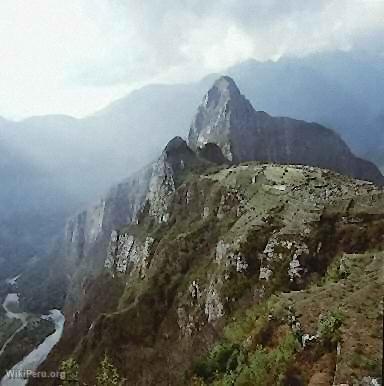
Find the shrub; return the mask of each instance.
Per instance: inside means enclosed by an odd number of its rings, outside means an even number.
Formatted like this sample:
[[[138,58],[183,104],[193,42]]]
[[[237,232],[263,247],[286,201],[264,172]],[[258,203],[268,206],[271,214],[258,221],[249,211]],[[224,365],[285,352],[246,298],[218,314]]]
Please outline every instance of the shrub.
[[[104,358],[101,362],[96,375],[97,386],[111,386],[120,385],[122,384],[122,380],[120,377],[116,368],[111,362],[107,354],[106,355],[105,353]]]
[[[237,344],[241,344],[250,335],[254,336],[258,334],[262,329],[263,330],[268,322],[267,318],[268,312],[268,307],[264,304],[262,305],[258,304],[253,306],[244,313],[238,315],[236,321],[231,323],[224,328],[224,335],[229,341]]]
[[[341,328],[344,318],[344,316],[338,311],[332,311],[321,317],[320,316],[318,328],[318,332],[319,336],[323,339],[323,342],[327,345],[333,346],[337,344],[341,339],[340,326]]]
[[[262,337],[267,333],[271,326],[271,322],[269,319],[269,315],[273,316],[274,320],[280,320],[283,318],[285,311],[282,303],[279,302],[276,297],[272,296],[268,301],[261,304],[257,304],[252,306],[244,312],[238,314],[236,318],[237,320],[227,325],[224,329],[224,334],[226,339],[233,343],[242,344],[248,337],[252,336],[254,341],[257,343],[262,343]]]
[[[242,369],[236,382],[236,386],[243,386],[247,385],[262,386],[271,384],[276,385],[280,385],[284,380],[285,375],[294,357],[295,353],[298,349],[298,343],[295,337],[290,333],[285,338],[281,344],[273,351],[268,351],[260,346],[258,346],[256,350],[249,358],[249,365]]]
[[[295,353],[298,349],[299,345],[293,334],[289,333],[284,339],[278,347],[274,350],[270,351],[258,345],[254,351],[249,353],[247,359],[243,351],[237,351],[236,361],[231,363],[229,358],[225,361],[226,365],[222,367],[220,372],[216,367],[216,372],[212,367],[212,361],[210,364],[211,378],[206,380],[213,383],[216,386],[228,386],[232,385],[241,386],[252,386],[279,385],[283,383],[287,372],[294,358]]]
[[[348,265],[345,257],[340,257],[342,258],[337,258],[329,267],[327,271],[327,273],[325,277],[325,283],[326,281],[333,282],[338,282],[339,280],[347,278],[350,274],[350,269],[349,265]]]
[[[61,363],[60,368],[60,372],[64,374],[64,378],[62,381],[62,386],[75,386],[79,385],[79,366],[76,360],[72,358],[69,358]]]
[[[268,377],[269,369],[270,365],[269,360],[270,359],[266,350],[259,346],[254,353],[250,356],[249,360],[249,364],[242,369],[238,377],[236,384],[238,386],[254,385],[256,386],[260,385],[265,385]]]
[[[281,344],[272,352],[271,356],[271,360],[274,364],[275,369],[285,369],[295,353],[299,348],[299,344],[296,338],[293,333],[289,333],[285,338]]]
[[[199,361],[194,365],[194,371],[196,375],[206,380],[212,380],[216,374],[228,373],[236,369],[242,360],[243,356],[239,346],[234,344],[225,343],[221,343],[213,348],[213,349],[206,357]]]

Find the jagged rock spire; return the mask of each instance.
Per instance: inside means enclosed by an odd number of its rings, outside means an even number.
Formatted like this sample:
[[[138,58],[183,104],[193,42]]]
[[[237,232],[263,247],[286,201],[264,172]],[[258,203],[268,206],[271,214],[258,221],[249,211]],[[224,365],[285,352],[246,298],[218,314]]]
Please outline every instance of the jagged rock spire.
[[[233,79],[227,76],[223,76],[216,80],[211,89],[209,90],[204,99],[206,108],[215,107],[219,105],[223,105],[233,98],[237,98],[241,97],[240,91],[235,83]]]
[[[216,80],[212,87],[204,97],[191,126],[188,139],[189,145],[192,149],[196,149],[210,142],[216,143],[221,149],[223,153],[229,160],[233,160],[230,144],[230,133],[231,127],[236,127],[240,129],[248,124],[252,119],[255,112],[251,104],[240,92],[233,79],[227,76],[223,76]]]

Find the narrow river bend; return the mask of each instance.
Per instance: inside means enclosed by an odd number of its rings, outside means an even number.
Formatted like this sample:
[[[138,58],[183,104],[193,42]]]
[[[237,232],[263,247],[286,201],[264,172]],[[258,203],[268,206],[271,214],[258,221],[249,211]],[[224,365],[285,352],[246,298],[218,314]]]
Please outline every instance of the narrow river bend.
[[[58,310],[51,310],[49,315],[42,315],[41,318],[48,318],[54,322],[55,326],[55,332],[47,337],[43,342],[27,355],[20,362],[13,366],[7,374],[1,379],[0,386],[22,386],[27,384],[27,380],[19,378],[12,378],[12,374],[26,373],[28,371],[36,371],[39,366],[43,363],[52,349],[60,339],[63,331],[64,322],[65,320],[63,314]],[[6,297],[2,305],[8,318],[21,320],[22,324],[3,345],[3,346],[0,350],[0,356],[3,355],[4,351],[8,345],[11,345],[14,338],[17,333],[26,327],[28,320],[28,314],[23,312],[17,313],[13,312],[9,309],[9,305],[13,303],[18,303],[18,295],[15,293],[9,293]]]

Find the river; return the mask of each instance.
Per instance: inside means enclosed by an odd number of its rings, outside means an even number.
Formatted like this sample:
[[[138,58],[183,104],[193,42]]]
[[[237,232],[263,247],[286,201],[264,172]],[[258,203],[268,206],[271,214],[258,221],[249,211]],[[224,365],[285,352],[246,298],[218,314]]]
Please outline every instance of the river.
[[[48,318],[54,322],[55,326],[55,332],[47,337],[43,342],[27,355],[8,372],[2,379],[0,383],[0,386],[21,386],[26,385],[27,380],[19,377],[18,375],[30,371],[34,372],[47,357],[52,349],[60,339],[63,331],[64,321],[65,320],[63,314],[58,310],[51,310],[49,315],[42,315],[41,318]],[[17,330],[4,344],[0,351],[0,355],[2,355],[5,349],[12,341],[15,335],[27,325],[28,314],[23,312],[18,313],[14,312],[9,309],[10,304],[17,303],[19,299],[17,293],[9,293],[3,303],[3,307],[8,318],[18,319],[23,323]],[[12,379],[12,374],[17,377]]]
[[[5,342],[0,350],[0,356],[1,356],[7,347],[12,341],[15,335],[27,326],[27,314],[25,313],[16,313],[12,312],[9,308],[10,304],[17,304],[19,300],[18,298],[18,294],[14,293],[9,293],[6,297],[2,305],[6,313],[6,316],[11,319],[16,319],[20,320],[22,324],[21,325]]]

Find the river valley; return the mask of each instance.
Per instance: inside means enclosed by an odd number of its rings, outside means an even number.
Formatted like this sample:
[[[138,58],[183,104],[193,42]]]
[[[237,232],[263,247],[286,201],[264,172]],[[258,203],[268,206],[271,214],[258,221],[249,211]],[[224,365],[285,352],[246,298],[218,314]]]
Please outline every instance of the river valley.
[[[6,283],[12,291],[7,294],[2,304],[2,309],[5,325],[9,324],[13,327],[9,335],[0,348],[0,362],[4,375],[4,369],[6,373],[0,381],[0,386],[22,386],[27,384],[27,379],[22,378],[28,373],[35,372],[59,340],[62,334],[64,323],[64,316],[60,311],[55,309],[50,311],[48,315],[42,315],[38,316],[27,313],[20,309],[19,298],[17,291],[17,277],[6,280]]]

